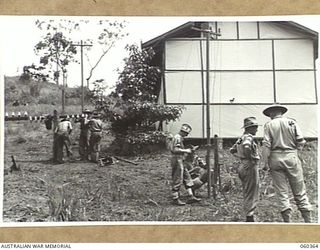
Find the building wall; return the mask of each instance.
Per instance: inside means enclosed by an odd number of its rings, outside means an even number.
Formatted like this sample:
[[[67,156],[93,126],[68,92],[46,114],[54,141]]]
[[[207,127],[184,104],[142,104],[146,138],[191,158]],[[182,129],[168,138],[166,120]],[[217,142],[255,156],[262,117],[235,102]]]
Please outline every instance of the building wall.
[[[263,22],[237,22],[219,23],[211,23],[212,28],[220,31],[222,36],[215,40],[210,40],[210,101],[212,108],[212,125],[213,131],[218,131],[219,136],[226,137],[236,137],[240,130],[234,125],[242,122],[244,117],[253,115],[265,122],[266,118],[262,116],[263,108],[275,102],[279,102],[285,105],[289,105],[292,110],[288,114],[297,119],[308,137],[317,137],[316,107],[317,101],[313,41],[297,32],[271,23]],[[174,105],[181,104],[187,107],[179,123],[184,122],[195,123],[192,137],[203,137],[204,130],[203,125],[205,118],[202,104],[206,102],[205,74],[206,64],[206,41],[199,39],[172,39],[165,42],[165,70],[162,89],[164,103]],[[167,127],[171,132],[179,125],[172,124]]]

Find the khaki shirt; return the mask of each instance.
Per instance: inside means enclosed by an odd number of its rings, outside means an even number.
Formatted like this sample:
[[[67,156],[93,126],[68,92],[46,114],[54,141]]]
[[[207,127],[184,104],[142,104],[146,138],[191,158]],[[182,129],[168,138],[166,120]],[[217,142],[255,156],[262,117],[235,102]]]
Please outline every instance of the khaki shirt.
[[[72,126],[70,121],[63,121],[58,124],[56,129],[55,132],[60,134],[67,133],[72,130]]]
[[[172,154],[185,154],[180,152],[179,153],[179,149],[184,149],[183,138],[180,134],[176,134],[172,139],[171,149],[170,150]]]
[[[253,136],[253,135],[245,133],[245,134],[242,135],[233,146],[232,148],[236,149],[234,155],[242,159],[253,160],[259,160],[260,158],[258,147],[258,145],[255,140]],[[244,148],[245,146],[249,146],[251,151],[250,159],[247,159],[247,158],[244,152]]]
[[[94,118],[90,120],[88,124],[89,126],[90,132],[102,132],[102,121],[99,119],[94,119]]]
[[[264,132],[263,145],[271,150],[294,150],[300,145],[305,143],[301,130],[297,123],[294,119],[287,118],[279,115],[264,125]]]

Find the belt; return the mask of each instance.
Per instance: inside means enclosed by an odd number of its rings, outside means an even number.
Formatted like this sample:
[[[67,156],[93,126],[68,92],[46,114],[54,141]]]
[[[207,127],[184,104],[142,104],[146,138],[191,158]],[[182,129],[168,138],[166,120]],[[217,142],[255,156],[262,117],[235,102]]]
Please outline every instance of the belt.
[[[295,152],[298,150],[296,149],[288,149],[274,148],[276,149],[272,149],[271,152],[280,153],[284,153]]]

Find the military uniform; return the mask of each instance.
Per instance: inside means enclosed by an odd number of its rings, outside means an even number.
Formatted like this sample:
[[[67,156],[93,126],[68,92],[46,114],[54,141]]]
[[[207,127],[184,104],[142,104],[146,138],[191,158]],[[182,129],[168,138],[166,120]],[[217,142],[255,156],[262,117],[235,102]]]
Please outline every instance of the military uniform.
[[[192,188],[193,184],[191,177],[188,171],[184,166],[184,153],[179,152],[177,149],[184,149],[183,138],[180,134],[178,134],[173,137],[171,153],[172,155],[171,159],[172,177],[172,198],[174,199],[178,199],[179,197],[179,193],[181,185],[184,184],[186,188]]]
[[[311,207],[306,193],[306,189],[303,176],[303,172],[300,160],[297,153],[297,149],[302,148],[305,142],[302,134],[297,122],[293,119],[287,118],[277,114],[272,120],[266,123],[264,127],[264,131],[263,146],[270,150],[270,154],[268,160],[274,187],[279,198],[281,211],[285,222],[289,222],[289,217],[285,218],[285,213],[291,211],[287,181],[288,179],[297,207],[301,212],[306,222],[310,222],[310,213]]]
[[[53,128],[53,160],[54,162],[57,161],[57,152],[58,148],[57,143],[57,136],[56,129],[59,123],[59,118],[58,114],[56,110],[54,110],[54,114],[52,118]]]
[[[88,115],[92,114],[91,113],[89,110],[84,110],[83,114],[84,118],[83,116],[78,122],[80,122],[80,128],[79,147],[79,154],[81,159],[84,160],[88,160],[89,150],[89,140],[90,136],[89,129],[89,123],[90,119],[88,119]]]
[[[100,148],[100,144],[102,137],[102,121],[98,118],[97,117],[91,119],[88,124],[90,132],[89,147],[90,157],[91,161],[96,162],[98,162],[99,158]]]
[[[71,156],[72,154],[71,147],[71,143],[69,135],[70,134],[72,130],[72,126],[70,122],[70,121],[63,119],[58,125],[55,131],[56,133],[56,143],[57,151],[56,149],[57,157],[56,155],[58,164],[63,162],[63,147],[66,146],[67,156]]]
[[[241,160],[238,167],[238,175],[241,181],[244,201],[244,211],[247,217],[252,217],[255,209],[257,205],[259,197],[259,183],[258,164],[260,157],[258,151],[258,147],[257,143],[251,134],[245,132],[237,141],[231,149],[230,151],[237,157]],[[251,154],[249,157],[245,155],[244,150],[244,146],[248,146],[251,150]]]

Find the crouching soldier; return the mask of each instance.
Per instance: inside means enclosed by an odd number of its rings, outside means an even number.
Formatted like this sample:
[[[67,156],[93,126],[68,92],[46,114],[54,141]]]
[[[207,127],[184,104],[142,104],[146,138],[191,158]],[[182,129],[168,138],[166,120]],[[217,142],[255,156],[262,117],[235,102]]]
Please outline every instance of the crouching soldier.
[[[238,167],[238,174],[242,184],[244,203],[244,209],[246,216],[246,222],[254,222],[254,211],[256,208],[259,196],[259,184],[258,163],[260,158],[259,156],[257,143],[253,136],[256,135],[258,127],[259,126],[257,122],[255,117],[249,117],[244,119],[244,133],[231,148],[230,152],[240,159],[240,163]]]
[[[185,157],[184,164],[185,167],[188,171],[191,177],[193,182],[193,186],[192,189],[194,192],[208,182],[208,172],[206,163],[199,156],[195,154],[195,150],[197,150],[199,146],[187,146],[187,148],[189,148],[193,151]],[[211,174],[211,179],[213,176],[213,174]],[[213,173],[213,170],[211,170],[211,173]]]
[[[193,195],[192,186],[193,188],[193,182],[190,175],[188,171],[184,166],[184,158],[185,154],[191,154],[193,150],[184,148],[183,139],[185,137],[190,133],[192,129],[190,125],[184,123],[181,128],[179,133],[172,138],[171,146],[170,150],[172,155],[171,161],[172,173],[172,193],[173,203],[176,205],[182,206],[186,204],[180,200],[179,193],[181,185],[184,184],[189,196],[187,203],[191,203],[198,202],[201,200]]]
[[[90,133],[89,146],[90,156],[90,160],[93,162],[97,163],[99,159],[100,148],[100,144],[102,137],[102,122],[100,119],[100,114],[94,112],[91,119],[88,124]]]

